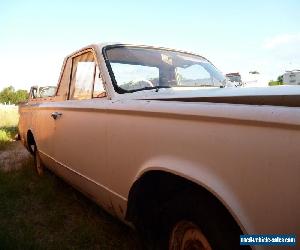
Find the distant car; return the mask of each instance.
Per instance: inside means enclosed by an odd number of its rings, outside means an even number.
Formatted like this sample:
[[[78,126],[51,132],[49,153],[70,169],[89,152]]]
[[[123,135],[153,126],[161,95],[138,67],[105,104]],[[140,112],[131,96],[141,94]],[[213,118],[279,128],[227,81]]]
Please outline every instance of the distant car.
[[[51,97],[55,96],[56,91],[57,87],[55,86],[32,86],[30,90],[29,97],[30,100],[34,99],[43,98]]]
[[[239,242],[241,234],[284,234],[291,233],[300,236],[300,180],[300,88],[285,87],[259,88],[226,88],[226,78],[204,57],[191,53],[156,47],[119,44],[99,44],[85,47],[65,58],[55,96],[39,99],[20,106],[19,130],[22,142],[34,156],[36,169],[41,174],[46,166],[121,220],[139,230],[148,248],[174,249],[221,249],[232,250],[241,248]],[[252,249],[278,249],[270,246]]]

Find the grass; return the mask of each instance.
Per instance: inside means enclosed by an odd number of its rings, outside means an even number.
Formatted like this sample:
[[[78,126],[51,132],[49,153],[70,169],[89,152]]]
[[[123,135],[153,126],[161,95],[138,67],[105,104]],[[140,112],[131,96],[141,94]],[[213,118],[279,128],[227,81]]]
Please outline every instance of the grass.
[[[15,171],[5,172],[0,171],[0,249],[139,249],[138,241],[134,232],[128,227],[124,225],[116,219],[109,215],[102,209],[79,193],[53,174],[48,172],[42,177],[38,177],[33,168],[33,163],[30,157],[23,165],[21,169]]]
[[[273,86],[284,85],[282,82],[276,81],[272,81],[272,79],[269,83],[269,86]]]
[[[17,134],[17,127],[0,127],[0,150],[3,150],[9,146],[11,141],[13,141],[15,137]]]
[[[12,107],[8,107],[2,106],[0,104],[0,127],[10,127],[17,126],[19,118],[18,109],[18,107],[16,106]]]
[[[0,150],[4,150],[10,143],[13,140],[17,133],[17,126],[19,118],[18,109],[17,107],[11,107],[7,108],[3,107],[0,106]]]

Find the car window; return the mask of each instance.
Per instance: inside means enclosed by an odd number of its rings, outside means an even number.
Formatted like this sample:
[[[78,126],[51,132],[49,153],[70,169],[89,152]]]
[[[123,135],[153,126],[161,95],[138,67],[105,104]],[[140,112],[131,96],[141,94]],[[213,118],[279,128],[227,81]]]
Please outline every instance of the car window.
[[[39,90],[39,97],[43,98],[47,97],[51,97],[55,95],[56,89],[56,87],[54,86],[46,86],[44,87],[40,87]]]
[[[126,91],[131,90],[148,87],[152,87],[156,85],[159,78],[159,69],[156,67],[147,66],[122,63],[111,63],[111,66],[113,70],[115,78],[119,84],[119,86],[123,89],[128,90]]]
[[[101,94],[105,93],[103,86],[102,78],[101,78],[98,67],[96,63],[95,58],[92,52],[88,52],[76,57],[73,60],[72,78],[71,83],[71,92],[70,99],[77,100],[82,100],[91,99],[93,95],[93,97],[101,97]]]
[[[208,71],[203,68],[204,67],[198,64],[194,64],[185,68],[183,67],[177,67],[176,70],[178,82],[179,87],[180,86],[201,86],[206,85],[211,86],[209,85],[213,84],[213,80],[210,75]]]
[[[106,96],[106,92],[104,88],[103,83],[102,77],[101,75],[98,67],[96,67],[96,70],[94,84],[93,94],[93,98],[97,98],[104,97]]]
[[[104,52],[108,60],[108,68],[111,74],[116,92],[121,93],[126,93],[138,91],[165,88],[196,87],[219,87],[224,85],[224,76],[208,61],[203,57],[187,53],[169,50],[139,47],[123,46],[119,47],[108,47]]]

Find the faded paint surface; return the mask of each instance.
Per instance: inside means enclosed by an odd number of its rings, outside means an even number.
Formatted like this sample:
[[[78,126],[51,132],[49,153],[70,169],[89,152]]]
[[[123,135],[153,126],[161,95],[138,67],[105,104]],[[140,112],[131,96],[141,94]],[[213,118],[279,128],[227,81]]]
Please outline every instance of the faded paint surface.
[[[234,99],[241,96],[283,96],[287,100],[292,96],[299,99],[300,88],[281,88],[233,89],[227,88],[183,91],[175,90],[146,91],[124,94],[115,93],[104,59],[101,52],[103,45],[92,45],[82,51],[94,51],[107,93],[106,97],[88,100],[67,100],[66,95],[60,95],[48,101],[30,102],[20,108],[21,117],[19,126],[22,142],[26,144],[26,134],[29,129],[34,136],[42,158],[46,165],[119,218],[124,219],[129,191],[134,182],[144,173],[150,170],[161,170],[179,175],[204,187],[214,194],[228,209],[246,233],[295,233],[300,237],[300,198],[299,194],[300,186],[299,178],[300,174],[300,107],[294,107],[248,104],[236,104],[205,102],[197,100],[182,102],[179,98],[206,97],[230,97]],[[67,57],[63,66],[59,86],[70,83],[70,58],[81,53],[81,50]],[[50,116],[54,112],[61,112],[62,116],[55,120]],[[172,98],[177,100],[164,101]]]

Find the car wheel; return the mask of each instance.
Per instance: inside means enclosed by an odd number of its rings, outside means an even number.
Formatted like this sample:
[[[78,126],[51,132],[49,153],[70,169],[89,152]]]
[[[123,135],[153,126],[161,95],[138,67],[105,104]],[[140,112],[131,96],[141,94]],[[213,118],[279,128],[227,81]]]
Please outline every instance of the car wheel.
[[[171,234],[169,245],[169,250],[212,250],[212,249],[207,239],[198,226],[191,222],[182,220],[184,221],[182,221],[178,222],[174,227]]]
[[[240,234],[242,234],[241,230],[231,217],[226,214],[220,204],[217,204],[209,198],[201,198],[199,193],[192,190],[190,190],[177,195],[162,206],[162,211],[159,216],[159,224],[157,228],[161,237],[161,249],[178,250],[199,250],[223,249],[230,250],[241,249],[239,241]],[[250,249],[247,247],[243,247],[242,249]]]
[[[38,149],[36,145],[34,145],[34,165],[38,175],[42,176],[44,172],[44,166],[41,160],[40,155]]]

